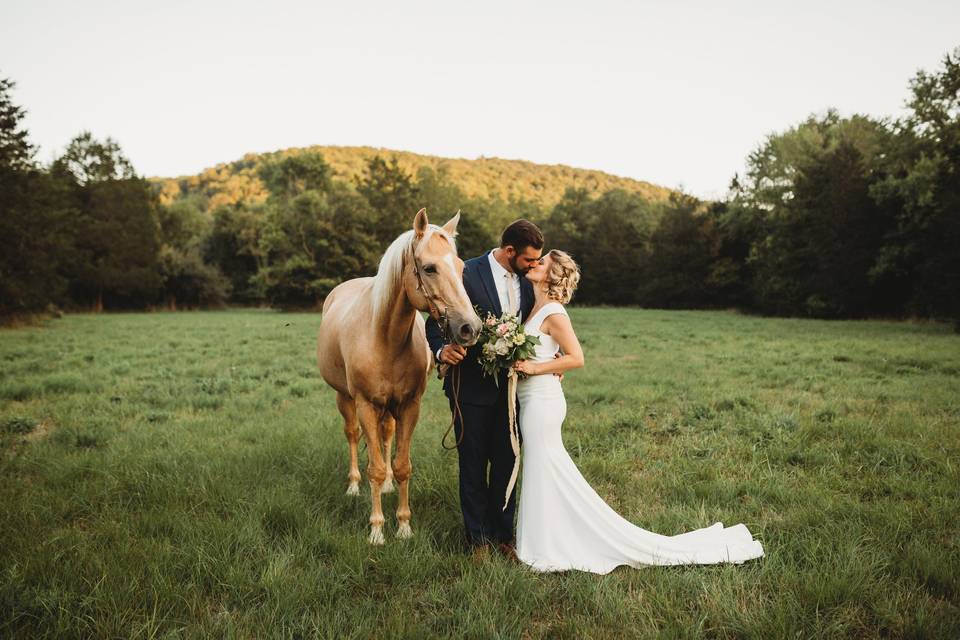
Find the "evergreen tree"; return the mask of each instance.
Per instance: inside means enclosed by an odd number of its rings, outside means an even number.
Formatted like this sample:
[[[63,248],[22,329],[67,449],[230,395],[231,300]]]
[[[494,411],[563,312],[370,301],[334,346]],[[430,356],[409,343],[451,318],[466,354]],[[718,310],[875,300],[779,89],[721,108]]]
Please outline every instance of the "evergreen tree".
[[[8,79],[0,78],[0,170],[10,173],[17,172],[24,172],[35,168],[34,156],[36,151],[34,147],[28,140],[28,132],[22,128],[22,121],[26,113],[22,108],[14,104],[11,95],[16,84]]]
[[[72,225],[76,214],[71,208],[70,192],[35,165],[34,158],[35,150],[28,140],[28,132],[21,126],[25,111],[13,103],[11,94],[16,84],[6,79],[0,79],[0,243],[0,314],[27,312],[43,309],[50,303],[64,304],[67,284],[63,264],[74,254]]]

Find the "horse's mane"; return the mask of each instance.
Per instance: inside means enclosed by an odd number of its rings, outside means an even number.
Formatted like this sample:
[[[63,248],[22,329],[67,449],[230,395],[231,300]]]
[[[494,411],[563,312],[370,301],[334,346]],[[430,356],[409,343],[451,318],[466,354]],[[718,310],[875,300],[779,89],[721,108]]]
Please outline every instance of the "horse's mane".
[[[410,229],[398,236],[389,246],[382,257],[373,283],[372,294],[372,316],[374,321],[379,323],[395,298],[398,290],[402,285],[403,270],[407,255],[413,243],[415,231]],[[452,249],[456,252],[456,247],[454,239],[437,225],[430,224],[421,242],[427,242],[433,233],[439,233],[449,242]]]

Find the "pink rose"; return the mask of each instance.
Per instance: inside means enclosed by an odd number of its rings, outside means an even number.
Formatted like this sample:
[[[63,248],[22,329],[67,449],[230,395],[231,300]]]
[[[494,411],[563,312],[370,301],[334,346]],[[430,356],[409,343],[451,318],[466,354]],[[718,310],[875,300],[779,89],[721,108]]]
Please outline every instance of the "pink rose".
[[[507,323],[501,323],[497,328],[497,334],[501,336],[505,335],[509,332],[510,328]]]

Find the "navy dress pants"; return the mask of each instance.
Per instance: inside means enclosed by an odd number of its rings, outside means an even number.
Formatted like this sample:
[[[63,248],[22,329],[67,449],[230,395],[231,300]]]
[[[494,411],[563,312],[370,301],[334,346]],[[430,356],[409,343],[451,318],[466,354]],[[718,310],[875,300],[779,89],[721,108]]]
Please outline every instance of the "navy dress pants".
[[[502,509],[507,485],[512,472],[515,458],[510,441],[508,419],[506,385],[503,385],[496,403],[491,405],[476,405],[460,402],[460,412],[454,424],[458,444],[459,472],[459,494],[468,546],[490,543],[514,543],[514,519],[516,503],[516,487],[512,493],[506,509]],[[451,399],[450,403],[452,412],[454,404]]]

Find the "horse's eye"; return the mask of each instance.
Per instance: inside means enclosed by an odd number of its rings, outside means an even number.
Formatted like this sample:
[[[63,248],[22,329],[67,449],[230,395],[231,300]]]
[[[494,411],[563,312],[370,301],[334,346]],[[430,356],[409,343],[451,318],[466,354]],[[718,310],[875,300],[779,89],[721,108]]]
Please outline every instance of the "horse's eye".
[[[436,272],[436,267],[433,265],[425,265],[424,268],[425,273],[431,274],[435,274]]]

